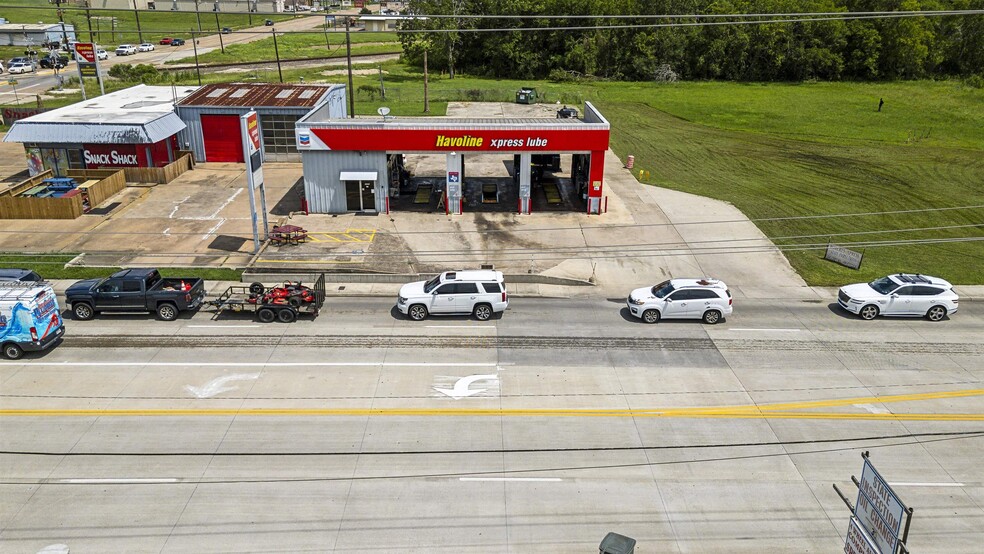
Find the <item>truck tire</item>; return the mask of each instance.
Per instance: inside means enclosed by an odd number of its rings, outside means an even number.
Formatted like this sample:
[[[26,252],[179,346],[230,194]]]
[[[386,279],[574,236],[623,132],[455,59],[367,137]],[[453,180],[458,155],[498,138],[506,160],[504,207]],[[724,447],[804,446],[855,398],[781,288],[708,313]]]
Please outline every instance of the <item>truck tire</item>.
[[[278,320],[283,323],[291,323],[297,320],[297,313],[294,309],[288,308],[281,308],[277,314]]]
[[[7,343],[3,345],[2,350],[5,357],[12,360],[16,360],[20,358],[23,354],[23,349],[18,345],[14,343]]]
[[[276,319],[276,315],[273,309],[269,308],[260,308],[257,313],[257,319],[261,322],[266,323],[270,323]]]
[[[249,289],[250,293],[258,295],[263,294],[265,290],[264,284],[258,282],[254,282],[250,284]]]
[[[90,320],[95,316],[95,311],[89,303],[85,302],[77,302],[72,305],[73,316],[76,320]]]
[[[158,305],[156,313],[159,319],[165,321],[173,321],[177,318],[179,313],[177,307],[171,303],[162,303]]]

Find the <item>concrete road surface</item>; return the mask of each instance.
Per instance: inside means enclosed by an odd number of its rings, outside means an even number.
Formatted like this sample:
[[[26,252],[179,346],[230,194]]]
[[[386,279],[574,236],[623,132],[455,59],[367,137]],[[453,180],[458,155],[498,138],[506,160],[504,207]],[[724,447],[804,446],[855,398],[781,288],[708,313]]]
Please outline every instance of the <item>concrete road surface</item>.
[[[213,318],[203,312],[168,324],[144,315],[119,315],[69,323],[64,344],[17,362],[0,361],[0,552],[36,552],[52,544],[65,544],[74,552],[593,552],[610,530],[638,539],[637,552],[832,552],[842,550],[850,513],[831,487],[836,484],[854,500],[864,451],[914,513],[909,544],[913,552],[979,552],[984,535],[984,490],[979,458],[984,448],[984,304],[964,301],[958,314],[939,324],[919,319],[860,321],[825,301],[744,300],[728,320],[714,327],[683,321],[647,325],[629,318],[621,298],[514,298],[502,318],[482,323],[463,316],[410,322],[392,311],[393,298],[330,297],[320,317],[291,324],[256,324],[246,313]]]

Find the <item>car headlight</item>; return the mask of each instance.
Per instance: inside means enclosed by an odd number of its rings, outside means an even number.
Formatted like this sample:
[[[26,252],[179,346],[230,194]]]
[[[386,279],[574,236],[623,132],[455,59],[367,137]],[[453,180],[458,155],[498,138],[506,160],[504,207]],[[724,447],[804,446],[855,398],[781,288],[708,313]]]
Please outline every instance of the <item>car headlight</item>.
[[[408,299],[401,296],[399,297],[398,298],[398,303],[401,304],[401,305],[406,303]]]
[[[641,299],[635,299],[630,297],[629,300],[631,304],[636,305],[641,305],[645,304],[645,300]]]

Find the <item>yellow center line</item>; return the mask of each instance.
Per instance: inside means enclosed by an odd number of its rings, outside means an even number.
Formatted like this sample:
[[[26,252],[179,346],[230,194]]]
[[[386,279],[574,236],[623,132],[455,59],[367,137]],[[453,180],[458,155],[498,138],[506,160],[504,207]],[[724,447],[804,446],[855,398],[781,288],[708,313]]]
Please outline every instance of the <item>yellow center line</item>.
[[[724,418],[747,419],[821,419],[921,421],[984,421],[984,414],[966,413],[900,413],[812,412],[799,410],[821,407],[837,407],[871,403],[891,403],[984,395],[984,388],[874,397],[861,397],[815,401],[766,404],[759,406],[734,406],[634,409],[498,409],[464,408],[271,408],[127,409],[0,409],[0,416],[191,416],[394,416],[417,417],[449,416],[468,417],[629,417],[652,418]]]

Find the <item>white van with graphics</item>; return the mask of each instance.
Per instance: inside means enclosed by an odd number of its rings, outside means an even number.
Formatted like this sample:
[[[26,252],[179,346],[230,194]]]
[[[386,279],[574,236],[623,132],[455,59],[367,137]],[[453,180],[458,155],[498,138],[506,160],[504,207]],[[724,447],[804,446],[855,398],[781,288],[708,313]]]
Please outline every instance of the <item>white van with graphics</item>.
[[[502,272],[489,270],[447,271],[427,281],[420,281],[407,284],[400,289],[397,307],[399,311],[416,321],[423,320],[430,314],[439,315],[472,314],[479,320],[484,321],[490,319],[494,313],[502,313],[508,306],[508,298]]]
[[[39,351],[49,348],[65,332],[56,296],[49,284],[44,282],[0,281],[0,349],[8,359],[19,359],[25,351]]]

